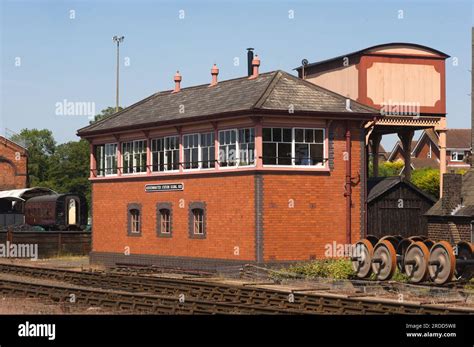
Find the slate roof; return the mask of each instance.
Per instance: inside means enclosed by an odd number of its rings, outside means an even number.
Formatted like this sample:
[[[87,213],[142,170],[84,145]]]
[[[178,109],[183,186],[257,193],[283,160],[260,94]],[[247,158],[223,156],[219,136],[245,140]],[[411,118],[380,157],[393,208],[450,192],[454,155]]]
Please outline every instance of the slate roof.
[[[441,199],[430,209],[429,209],[425,215],[430,216],[444,216],[467,217],[474,217],[474,168],[472,168],[463,175],[462,184],[461,197],[462,195],[462,204],[460,209],[456,209],[454,213],[445,214],[442,210],[442,204]]]
[[[255,80],[245,77],[222,81],[210,88],[208,84],[185,88],[176,93],[169,91],[159,92],[148,97],[107,118],[78,130],[78,136],[89,135],[169,124],[173,125],[183,121],[196,120],[213,116],[222,116],[226,114],[247,113],[262,111],[281,111],[288,112],[290,105],[294,106],[294,113],[303,112],[349,114],[353,116],[360,115],[369,116],[373,114],[379,114],[377,110],[351,100],[351,111],[347,110],[345,97],[280,70],[260,74]],[[184,105],[184,112],[180,110],[180,105]]]

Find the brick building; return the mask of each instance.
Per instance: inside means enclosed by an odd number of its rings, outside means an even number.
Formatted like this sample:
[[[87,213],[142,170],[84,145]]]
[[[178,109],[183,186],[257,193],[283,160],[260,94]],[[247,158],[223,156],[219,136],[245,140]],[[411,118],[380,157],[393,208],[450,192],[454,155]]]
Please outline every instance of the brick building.
[[[211,267],[222,264],[289,262],[324,257],[325,245],[335,242],[350,243],[360,238],[364,231],[365,134],[364,125],[375,117],[377,111],[282,71],[258,73],[259,59],[253,59],[253,75],[217,82],[218,70],[214,65],[211,84],[181,88],[181,75],[175,75],[176,89],[157,93],[105,119],[79,130],[77,134],[91,142],[91,161],[93,248],[90,261],[105,263],[156,263],[173,266]]]
[[[28,185],[27,162],[27,150],[18,144],[0,135],[0,191],[5,190],[26,188]]]

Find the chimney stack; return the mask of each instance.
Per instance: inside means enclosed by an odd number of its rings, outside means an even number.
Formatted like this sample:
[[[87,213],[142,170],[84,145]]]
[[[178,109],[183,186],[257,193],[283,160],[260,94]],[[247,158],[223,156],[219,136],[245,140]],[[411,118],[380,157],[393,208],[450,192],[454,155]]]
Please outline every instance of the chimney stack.
[[[443,183],[441,203],[442,210],[443,214],[451,214],[452,211],[462,203],[462,195],[461,197],[462,189],[462,175],[450,173],[443,174]]]
[[[214,86],[217,85],[218,82],[217,77],[219,73],[219,69],[217,68],[216,64],[214,64],[211,70],[212,80],[210,86]]]
[[[254,48],[247,48],[247,53],[248,71],[248,76],[250,77],[253,73],[252,63],[254,56],[253,52]]]
[[[255,55],[254,59],[252,61],[253,72],[249,79],[254,79],[258,77],[259,73],[260,60],[258,56],[259,55]]]
[[[175,87],[172,93],[176,93],[180,91],[181,89],[180,82],[181,84],[182,77],[179,72],[180,71],[177,71],[174,77]]]

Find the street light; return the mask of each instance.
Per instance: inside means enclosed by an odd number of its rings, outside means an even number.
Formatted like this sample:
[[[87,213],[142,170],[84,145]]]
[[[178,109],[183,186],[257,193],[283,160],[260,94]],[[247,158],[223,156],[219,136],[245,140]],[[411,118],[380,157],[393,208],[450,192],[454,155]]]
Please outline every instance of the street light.
[[[114,41],[117,45],[117,55],[116,60],[117,58],[116,75],[117,73],[116,82],[116,112],[118,112],[119,106],[119,49],[120,43],[122,43],[124,39],[124,36],[114,36],[113,39],[113,43]]]

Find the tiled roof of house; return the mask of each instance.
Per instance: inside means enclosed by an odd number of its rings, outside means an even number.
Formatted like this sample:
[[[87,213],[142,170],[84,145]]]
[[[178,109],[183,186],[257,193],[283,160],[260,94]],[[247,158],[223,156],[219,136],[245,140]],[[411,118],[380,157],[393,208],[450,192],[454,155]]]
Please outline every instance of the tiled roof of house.
[[[351,111],[346,109],[346,97],[345,97],[280,70],[271,72],[263,73],[253,80],[245,77],[222,81],[210,88],[208,84],[185,88],[176,93],[169,91],[160,92],[138,102],[111,116],[78,130],[78,136],[134,129],[167,124],[176,124],[180,122],[215,116],[222,116],[226,114],[247,113],[262,111],[281,111],[288,112],[292,106],[295,115],[299,112],[348,114],[369,116],[379,111],[351,100]]]
[[[428,167],[430,168],[437,169],[439,168],[439,161],[435,158],[411,158],[411,163],[414,169],[420,169]]]
[[[456,148],[463,149],[461,148],[469,149],[471,146],[471,129],[448,129],[446,139],[446,146],[448,149],[452,148]]]

